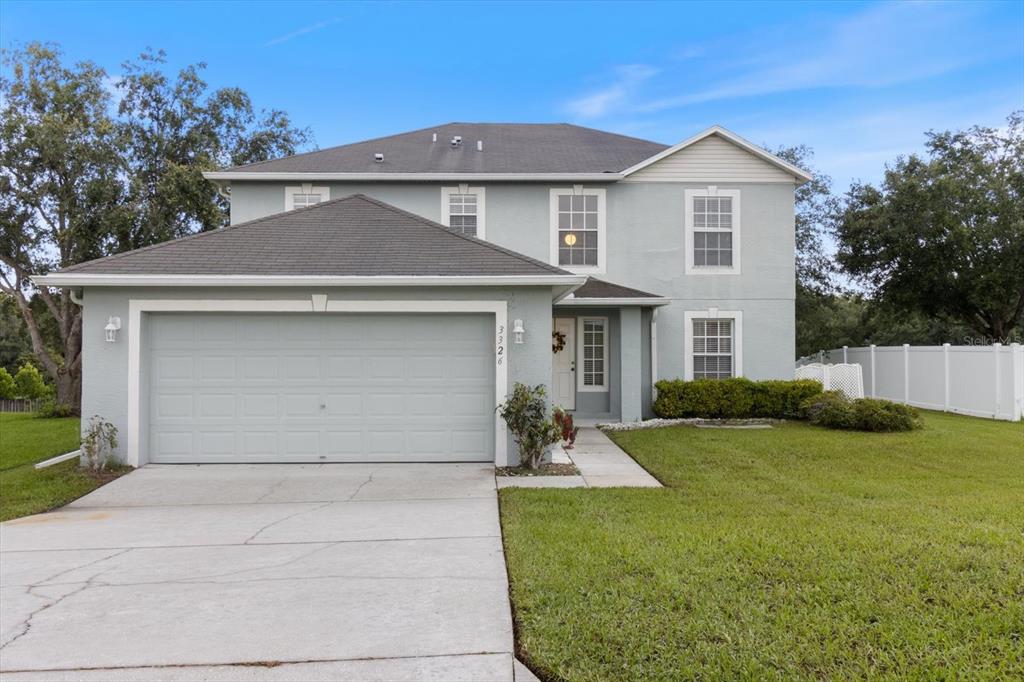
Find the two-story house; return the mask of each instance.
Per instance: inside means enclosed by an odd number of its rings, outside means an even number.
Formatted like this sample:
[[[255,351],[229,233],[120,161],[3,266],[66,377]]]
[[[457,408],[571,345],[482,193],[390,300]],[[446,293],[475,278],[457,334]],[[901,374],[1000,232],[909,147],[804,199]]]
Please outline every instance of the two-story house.
[[[794,354],[794,190],[809,174],[718,126],[671,146],[571,125],[453,123],[206,174],[231,201],[230,227],[75,266],[37,279],[40,284],[78,289],[84,306],[83,414],[101,414],[124,431],[123,456],[128,463],[177,462],[488,461],[504,464],[516,458],[507,430],[494,411],[514,382],[548,385],[552,402],[574,412],[578,419],[634,420],[649,416],[654,384],[659,378],[791,378]]]

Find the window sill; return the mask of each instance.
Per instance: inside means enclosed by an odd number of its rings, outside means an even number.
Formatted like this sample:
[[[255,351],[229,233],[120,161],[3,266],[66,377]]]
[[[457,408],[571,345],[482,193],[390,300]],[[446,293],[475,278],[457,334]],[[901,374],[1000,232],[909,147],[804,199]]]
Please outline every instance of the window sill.
[[[741,270],[737,267],[727,267],[703,266],[687,266],[685,270],[685,274],[690,275],[741,275]]]
[[[605,269],[598,266],[574,266],[560,265],[554,262],[554,266],[575,274],[605,274]]]

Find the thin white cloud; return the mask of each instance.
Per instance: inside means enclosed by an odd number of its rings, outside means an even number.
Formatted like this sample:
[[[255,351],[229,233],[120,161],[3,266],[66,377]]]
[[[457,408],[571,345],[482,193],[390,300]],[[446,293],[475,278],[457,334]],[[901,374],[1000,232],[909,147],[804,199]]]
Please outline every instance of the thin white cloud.
[[[637,89],[643,83],[658,74],[658,69],[647,65],[634,64],[620,66],[615,69],[616,79],[611,85],[603,89],[593,92],[571,101],[565,105],[566,110],[576,116],[583,118],[597,118],[616,108],[628,99]]]
[[[979,45],[977,32],[964,30],[975,10],[969,4],[901,3],[878,4],[831,26],[802,25],[778,29],[765,38],[738,39],[734,42],[747,45],[742,60],[725,67],[725,72],[742,72],[730,77],[720,78],[718,86],[684,94],[651,99],[636,106],[638,112],[655,112],[723,99],[763,95],[825,87],[878,87],[896,85],[948,73],[1013,49],[1011,41],[1001,42],[996,35]]]
[[[341,21],[341,17],[335,17],[330,19],[306,26],[267,41],[263,46],[266,47],[277,45],[290,41],[295,38],[326,28]]]

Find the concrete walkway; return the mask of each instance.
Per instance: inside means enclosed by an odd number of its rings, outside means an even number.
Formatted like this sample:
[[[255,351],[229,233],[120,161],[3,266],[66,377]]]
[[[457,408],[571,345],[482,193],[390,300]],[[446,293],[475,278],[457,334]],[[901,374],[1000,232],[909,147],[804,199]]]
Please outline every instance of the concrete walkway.
[[[400,465],[146,466],[57,511],[0,524],[0,677],[5,682],[32,680],[513,680],[513,633],[493,474],[488,465]]]
[[[497,477],[497,487],[565,488],[576,487],[663,487],[656,479],[598,429],[592,426],[580,427],[574,448],[564,451],[581,473],[576,476]]]

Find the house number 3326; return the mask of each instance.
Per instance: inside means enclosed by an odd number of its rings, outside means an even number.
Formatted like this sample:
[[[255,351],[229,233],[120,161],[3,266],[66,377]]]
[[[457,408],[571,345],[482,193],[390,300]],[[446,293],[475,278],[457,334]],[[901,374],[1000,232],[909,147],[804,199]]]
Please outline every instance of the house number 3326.
[[[504,339],[505,329],[504,325],[498,325],[497,329],[496,344],[496,361],[497,365],[502,365],[504,354]]]

